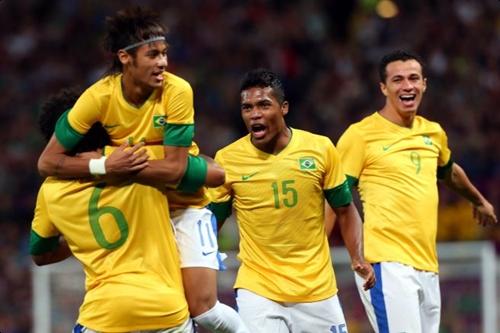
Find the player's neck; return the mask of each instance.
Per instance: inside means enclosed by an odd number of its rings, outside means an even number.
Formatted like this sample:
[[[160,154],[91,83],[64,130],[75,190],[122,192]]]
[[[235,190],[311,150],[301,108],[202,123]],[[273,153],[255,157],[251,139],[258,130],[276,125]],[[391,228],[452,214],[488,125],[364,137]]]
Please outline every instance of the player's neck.
[[[274,137],[268,141],[260,143],[252,141],[253,145],[260,150],[269,154],[275,155],[280,153],[289,143],[292,137],[292,133],[290,129],[285,125],[283,129]]]
[[[146,100],[147,100],[154,90],[154,88],[150,87],[146,87],[142,85],[138,85],[133,82],[133,78],[122,75],[121,83],[121,87],[123,96],[127,102],[137,107],[142,106]]]
[[[380,115],[391,122],[395,124],[403,127],[412,128],[414,119],[417,112],[399,112],[395,109],[389,105],[385,105],[379,112]]]

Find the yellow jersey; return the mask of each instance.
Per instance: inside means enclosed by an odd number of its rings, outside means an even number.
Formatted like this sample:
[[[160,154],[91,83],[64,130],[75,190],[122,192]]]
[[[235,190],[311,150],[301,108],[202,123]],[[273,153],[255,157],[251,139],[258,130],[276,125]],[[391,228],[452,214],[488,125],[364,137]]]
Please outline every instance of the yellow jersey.
[[[282,151],[275,155],[265,153],[256,148],[251,142],[249,134],[217,152],[215,159],[226,171],[226,184],[214,189],[208,189],[215,211],[217,206],[231,209],[231,203],[235,210],[240,236],[239,252],[238,257],[241,263],[234,287],[247,289],[272,300],[286,302],[308,302],[322,300],[336,294],[337,288],[324,225],[324,209],[325,197],[333,207],[347,205],[352,200],[346,178],[340,165],[340,158],[332,142],[326,137],[291,128],[292,136],[290,142]]]
[[[60,118],[57,124],[55,133],[58,140],[66,149],[71,150],[94,123],[101,122],[111,137],[112,145],[118,146],[126,142],[133,144],[143,141],[148,145],[163,145],[190,147],[194,133],[194,114],[192,89],[188,82],[168,72],[163,72],[164,78],[162,89],[156,89],[141,106],[132,105],[124,98],[121,84],[122,74],[110,75],[96,82],[83,93],[72,108]]]
[[[164,195],[155,188],[138,184],[122,184],[118,186],[57,179],[51,177],[46,179],[39,190],[30,240],[30,254],[38,255],[51,250],[59,235],[63,234],[73,254],[82,263],[86,277],[86,294],[79,312],[78,323],[97,331],[110,332],[124,332],[173,327],[181,324],[189,318],[187,302],[184,297],[178,252],[166,202]]]
[[[168,205],[170,210],[190,208],[202,208],[208,205],[210,201],[208,195],[207,188],[203,186],[193,193],[187,193],[179,191],[167,186],[164,190],[168,200]],[[157,145],[143,147],[147,150],[150,159],[163,159],[165,155],[163,146]],[[194,141],[192,146],[190,149],[189,153],[195,156],[199,154],[199,149]],[[108,156],[117,147],[109,146],[105,146],[105,155]]]
[[[427,120],[419,115],[415,117],[412,128],[401,127],[391,122],[377,112],[350,126],[342,136],[337,145],[346,174],[357,184],[364,210],[364,248],[366,260],[372,263],[392,261],[412,266],[416,269],[437,272],[438,266],[436,248],[437,214],[438,203],[437,176],[438,168],[443,168],[451,165],[450,154],[446,134],[439,124]]]

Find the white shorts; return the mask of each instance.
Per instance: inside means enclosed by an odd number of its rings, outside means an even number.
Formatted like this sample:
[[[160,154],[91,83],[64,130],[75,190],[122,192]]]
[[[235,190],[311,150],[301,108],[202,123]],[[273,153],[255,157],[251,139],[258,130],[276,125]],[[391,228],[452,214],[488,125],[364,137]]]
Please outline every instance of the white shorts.
[[[170,212],[181,260],[181,268],[194,267],[202,267],[211,268],[217,270],[224,270],[225,268],[222,262],[224,255],[218,252],[217,233],[217,225],[215,216],[208,208],[189,208],[185,209],[177,209]]]
[[[321,301],[305,303],[289,303],[277,302],[258,295],[246,289],[238,289],[236,299],[240,316],[250,332],[255,333],[316,333],[320,332],[337,333],[347,333],[347,327],[343,312],[340,304],[337,295]]]
[[[152,330],[131,331],[125,333],[195,333],[193,323],[191,317],[182,324],[178,326],[172,328]],[[100,332],[92,330],[83,326],[79,324],[76,324],[71,333],[100,333]]]
[[[439,332],[441,302],[439,282],[439,277],[436,273],[417,270],[412,267],[395,262],[382,262],[373,265],[377,281],[375,286],[367,292],[363,290],[363,280],[355,273],[355,278],[357,287],[371,325],[376,333],[401,332],[416,332],[435,333]]]

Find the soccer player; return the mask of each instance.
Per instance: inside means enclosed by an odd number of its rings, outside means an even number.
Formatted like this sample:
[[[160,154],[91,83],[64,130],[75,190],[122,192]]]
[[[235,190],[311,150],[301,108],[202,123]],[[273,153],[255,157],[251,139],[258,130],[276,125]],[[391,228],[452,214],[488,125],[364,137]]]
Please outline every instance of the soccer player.
[[[241,86],[241,114],[249,134],[218,151],[214,160],[226,170],[226,183],[220,187],[209,189],[212,201],[211,208],[215,211],[219,225],[231,214],[231,207],[235,209],[240,234],[239,257],[241,264],[234,287],[237,291],[237,302],[240,315],[251,332],[347,332],[346,323],[337,295],[337,288],[325,229],[324,216],[325,199],[334,210],[352,261],[352,268],[365,280],[364,287],[368,289],[375,283],[373,269],[363,258],[361,220],[352,202],[351,194],[335,147],[328,138],[288,127],[284,118],[289,108],[282,85],[276,74],[264,69],[258,69],[246,73]]]
[[[168,206],[163,193],[154,187],[129,182],[107,183],[89,180],[63,180],[48,176],[39,190],[30,239],[30,251],[36,264],[42,265],[63,260],[72,253],[82,264],[86,275],[86,294],[73,333],[121,332],[142,331],[164,333],[194,332],[183,291],[179,260],[174,233],[169,218]],[[57,117],[68,107],[72,106],[78,95],[68,90],[50,99],[44,106],[40,121],[42,131],[48,139],[52,135]],[[95,124],[72,150],[71,155],[103,147],[109,137],[101,124]],[[60,242],[61,235],[67,243]]]
[[[158,184],[170,184],[178,190],[192,193],[175,193],[169,191],[169,206],[174,209],[172,215],[180,248],[186,294],[191,314],[199,324],[215,332],[240,333],[246,332],[240,318],[233,309],[217,301],[216,272],[220,265],[215,229],[212,222],[212,213],[204,207],[208,202],[203,185],[212,186],[223,184],[225,172],[220,168],[208,166],[206,159],[198,155],[198,147],[193,143],[194,125],[193,92],[188,82],[166,71],[167,63],[167,44],[165,38],[166,29],[159,23],[157,15],[139,7],[118,12],[116,16],[107,18],[106,44],[109,51],[114,54],[113,63],[108,75],[94,84],[84,92],[70,111],[64,114],[58,122],[55,133],[40,157],[38,166],[41,174],[61,177],[110,176],[136,174]],[[72,149],[86,131],[96,122],[101,122],[110,135],[112,145],[118,147],[110,155],[99,158],[88,159],[67,157],[66,152]],[[129,144],[140,144],[142,142],[146,145],[163,145],[161,159],[149,159],[146,150],[127,149]]]
[[[351,185],[357,186],[364,208],[364,227],[365,257],[374,267],[377,279],[375,287],[368,292],[360,287],[362,281],[356,278],[360,294],[373,329],[378,333],[393,332],[420,332],[431,333],[439,331],[441,305],[436,248],[437,212],[438,204],[437,179],[441,180],[449,187],[469,200],[474,205],[474,213],[480,224],[485,225],[498,222],[493,207],[471,183],[462,168],[452,161],[446,134],[440,125],[417,115],[417,111],[427,86],[422,63],[417,55],[403,51],[396,51],[384,56],[379,66],[380,88],[386,99],[384,107],[379,111],[350,126],[341,137],[337,145],[344,168]]]

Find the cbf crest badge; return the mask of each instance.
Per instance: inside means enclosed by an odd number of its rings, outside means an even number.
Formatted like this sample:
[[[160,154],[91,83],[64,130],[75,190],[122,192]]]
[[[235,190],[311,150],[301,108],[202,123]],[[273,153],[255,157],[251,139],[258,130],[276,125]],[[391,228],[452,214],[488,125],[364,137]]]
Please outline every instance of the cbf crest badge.
[[[156,128],[161,128],[165,126],[166,122],[165,116],[163,115],[153,115],[153,127]]]
[[[300,170],[304,170],[308,171],[315,170],[317,169],[315,161],[316,160],[312,157],[302,157],[300,158],[299,159],[299,164]]]

